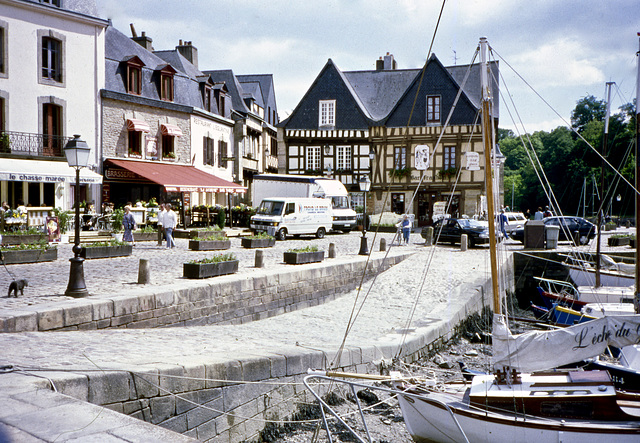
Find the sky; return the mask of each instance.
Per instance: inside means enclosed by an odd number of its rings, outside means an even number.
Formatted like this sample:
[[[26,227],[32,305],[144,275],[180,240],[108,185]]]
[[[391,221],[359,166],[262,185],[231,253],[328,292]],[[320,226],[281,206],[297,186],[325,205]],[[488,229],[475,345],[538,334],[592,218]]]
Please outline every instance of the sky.
[[[438,26],[442,2],[433,0],[104,0],[99,2],[99,17],[111,20],[117,29],[130,36],[130,22],[139,34],[144,30],[157,50],[175,49],[180,40],[189,41],[198,49],[199,70],[231,69],[236,74],[273,74],[279,118],[286,118],[305,94],[330,57],[342,71],[374,70],[377,58],[392,53],[400,69],[421,68],[427,58],[434,33],[433,52],[445,66],[471,63],[480,37],[487,37],[491,49],[490,60],[499,60],[501,74],[500,127],[522,132],[547,131],[570,124],[570,115],[578,100],[589,95],[605,99],[605,82],[615,82],[612,94],[612,112],[635,97],[640,6],[639,0],[447,0]]]

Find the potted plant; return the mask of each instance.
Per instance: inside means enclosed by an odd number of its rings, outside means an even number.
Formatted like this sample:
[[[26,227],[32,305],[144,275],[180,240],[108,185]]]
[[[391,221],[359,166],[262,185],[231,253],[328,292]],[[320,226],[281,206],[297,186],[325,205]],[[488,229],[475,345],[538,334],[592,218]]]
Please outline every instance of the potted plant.
[[[401,168],[395,168],[388,171],[388,174],[390,178],[402,178],[406,176],[410,176],[411,174],[411,168],[409,167],[403,167]]]
[[[184,278],[195,279],[199,279],[234,273],[238,271],[238,266],[239,262],[233,253],[227,253],[225,254],[218,254],[211,257],[198,260],[191,261],[183,264],[183,274]]]
[[[132,233],[133,235],[134,241],[157,241],[157,230],[155,227],[147,225],[137,230]]]
[[[319,251],[317,246],[306,246],[308,247],[291,249],[284,252],[284,262],[287,264],[303,264],[310,263],[319,262],[323,261],[324,257],[324,251]]]
[[[451,168],[443,169],[438,171],[438,178],[442,180],[447,179],[451,180],[451,178],[456,176],[459,170],[455,167],[449,167]]]
[[[24,245],[39,244],[44,241],[47,241],[47,235],[37,228],[32,226],[24,230],[1,232],[2,240],[2,244],[6,246],[9,245],[15,245],[13,246],[24,244]]]
[[[4,246],[0,247],[1,258],[4,264],[36,263],[38,262],[53,261],[57,260],[57,247],[54,245],[50,245],[45,239],[37,243],[27,244],[22,244],[10,246]]]
[[[199,231],[202,232],[208,232],[209,235],[205,237],[197,237],[189,240],[189,249],[195,251],[218,250],[230,249],[231,243],[223,231]]]
[[[612,247],[615,246],[625,246],[630,244],[630,237],[629,235],[619,234],[613,234],[615,235],[611,235],[608,239],[608,246]]]
[[[67,231],[69,227],[69,223],[72,216],[71,211],[62,210],[62,208],[54,208],[53,211],[54,215],[58,220],[58,226],[60,231],[61,239],[61,243],[68,243],[68,237]]]
[[[83,246],[80,256],[86,259],[111,258],[113,257],[128,256],[132,254],[132,245],[130,244],[121,242],[114,239],[108,242],[96,242],[87,244]]]
[[[275,237],[271,236],[266,233],[258,233],[258,234],[241,238],[241,243],[242,247],[247,248],[265,248],[274,246],[275,242]]]
[[[112,214],[111,217],[112,236],[115,237],[116,241],[121,242],[123,237],[123,227],[124,209],[115,209]]]

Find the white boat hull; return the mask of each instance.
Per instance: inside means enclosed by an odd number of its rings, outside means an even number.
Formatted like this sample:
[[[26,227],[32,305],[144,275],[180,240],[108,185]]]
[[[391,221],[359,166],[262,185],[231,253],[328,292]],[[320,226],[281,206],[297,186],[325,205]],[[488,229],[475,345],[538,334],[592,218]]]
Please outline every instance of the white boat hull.
[[[633,286],[635,282],[635,276],[611,271],[601,271],[600,280],[602,286],[628,287],[629,286]],[[568,268],[570,276],[576,286],[589,286],[593,287],[595,284],[595,269],[586,269],[578,266],[570,265],[566,265]]]
[[[464,442],[466,438],[470,442],[490,442],[494,443],[533,442],[538,443],[551,442],[576,443],[599,442],[640,442],[640,425],[636,422],[621,423],[601,422],[589,422],[565,420],[541,419],[503,414],[491,413],[470,407],[461,400],[452,401],[452,397],[446,394],[430,393],[418,397],[399,394],[398,397],[408,431],[416,442]],[[457,427],[456,420],[464,433]],[[449,411],[443,404],[449,405]]]

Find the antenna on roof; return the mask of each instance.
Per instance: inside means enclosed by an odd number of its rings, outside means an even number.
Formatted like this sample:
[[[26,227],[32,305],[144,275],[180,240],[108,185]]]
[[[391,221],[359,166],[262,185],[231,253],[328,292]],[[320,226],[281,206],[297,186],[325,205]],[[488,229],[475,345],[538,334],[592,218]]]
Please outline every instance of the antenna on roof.
[[[454,65],[457,65],[457,53],[454,49],[453,51],[454,55]]]

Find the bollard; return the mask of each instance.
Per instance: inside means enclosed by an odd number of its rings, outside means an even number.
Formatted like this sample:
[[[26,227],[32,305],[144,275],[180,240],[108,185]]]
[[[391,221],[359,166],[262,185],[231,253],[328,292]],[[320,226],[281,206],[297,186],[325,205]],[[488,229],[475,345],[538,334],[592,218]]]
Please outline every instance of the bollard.
[[[262,268],[264,264],[263,259],[263,251],[261,250],[256,250],[255,253],[255,267],[258,268]]]
[[[433,227],[429,226],[430,227],[422,228],[421,235],[425,240],[425,246],[432,246],[433,240],[433,234],[434,230]]]
[[[139,264],[138,280],[138,284],[148,284],[150,281],[150,275],[149,260],[147,259],[140,259]]]
[[[380,243],[380,250],[381,252],[385,252],[386,250],[386,240],[385,238],[381,238]]]
[[[467,251],[468,243],[468,235],[466,234],[462,234],[461,237],[460,246],[460,250],[463,251]]]
[[[335,258],[336,256],[335,244],[333,243],[329,243],[328,259],[329,258]]]

